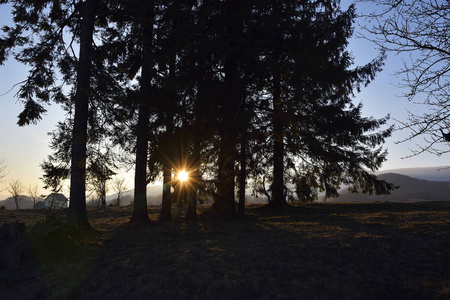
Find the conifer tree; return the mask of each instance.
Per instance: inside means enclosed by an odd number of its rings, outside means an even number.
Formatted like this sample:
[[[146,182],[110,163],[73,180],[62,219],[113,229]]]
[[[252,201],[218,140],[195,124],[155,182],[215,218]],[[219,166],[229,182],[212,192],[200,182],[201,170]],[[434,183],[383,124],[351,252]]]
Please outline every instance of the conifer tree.
[[[87,0],[85,1],[1,1],[0,4],[13,3],[14,28],[6,26],[1,29],[7,36],[0,39],[0,64],[4,62],[9,55],[13,55],[16,60],[29,65],[31,69],[27,78],[22,84],[17,96],[24,102],[24,110],[19,116],[18,124],[22,126],[39,121],[45,111],[43,104],[53,101],[63,103],[68,101],[61,89],[65,82],[57,79],[58,70],[64,73],[64,69],[73,61],[76,66],[76,77],[63,78],[70,84],[76,85],[75,100],[75,113],[72,131],[71,160],[71,192],[68,219],[84,227],[90,227],[87,219],[85,194],[86,186],[86,151],[88,102],[90,90],[92,49],[93,45],[94,24],[97,13],[98,0]],[[73,51],[72,42],[79,41],[79,53],[77,58]],[[20,49],[16,54],[11,53],[14,48]],[[66,35],[68,31],[71,35],[68,43]]]
[[[354,92],[370,82],[382,67],[382,57],[362,67],[349,70],[352,60],[345,48],[352,33],[352,24],[355,14],[353,5],[343,13],[335,1],[297,1],[281,0],[268,3],[260,3],[261,15],[262,46],[261,64],[270,76],[264,77],[266,90],[270,91],[271,97],[263,99],[269,101],[268,110],[272,133],[272,165],[271,206],[283,208],[289,195],[287,185],[297,186],[297,191],[307,191],[308,197],[314,195],[316,190],[325,191],[327,197],[336,196],[340,184],[351,184],[354,189],[362,188],[363,192],[387,193],[393,186],[385,182],[378,181],[372,172],[376,170],[386,158],[386,153],[379,147],[391,133],[392,127],[376,132],[379,127],[387,123],[388,117],[377,120],[361,117],[361,105],[354,106],[351,98]],[[296,196],[302,198],[304,194],[300,193]]]

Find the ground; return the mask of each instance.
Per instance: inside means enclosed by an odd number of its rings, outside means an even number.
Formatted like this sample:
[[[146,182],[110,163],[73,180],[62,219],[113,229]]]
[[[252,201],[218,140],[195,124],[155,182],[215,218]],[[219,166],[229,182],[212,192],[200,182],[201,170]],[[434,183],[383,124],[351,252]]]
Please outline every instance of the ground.
[[[108,207],[107,211],[100,209],[89,209],[89,219],[96,231],[83,237],[71,237],[69,249],[46,246],[47,253],[34,244],[35,258],[0,270],[1,299],[398,299],[450,299],[450,202],[427,203],[373,203],[357,204],[321,203],[293,206],[276,214],[258,205],[247,206],[247,215],[221,221],[201,216],[197,222],[185,222],[181,219],[170,223],[158,223],[159,207],[149,207],[149,216],[154,221],[150,227],[136,230],[127,225],[132,213],[132,207]],[[9,222],[17,218],[30,228],[48,211],[24,210],[20,211],[0,211],[0,222]],[[47,252],[69,254],[55,256]]]

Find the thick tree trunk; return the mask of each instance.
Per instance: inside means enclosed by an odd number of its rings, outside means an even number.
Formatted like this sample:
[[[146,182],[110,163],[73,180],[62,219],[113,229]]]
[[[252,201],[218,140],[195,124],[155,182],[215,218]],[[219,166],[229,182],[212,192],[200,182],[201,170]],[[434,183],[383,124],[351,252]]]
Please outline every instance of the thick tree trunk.
[[[223,115],[220,133],[221,138],[218,161],[217,194],[214,205],[216,212],[222,215],[230,215],[235,213],[235,172],[234,167],[236,159],[236,148],[237,142],[236,137],[237,133],[236,122],[236,108],[239,104],[238,79],[238,60],[236,56],[230,56],[225,64],[225,90],[228,91],[228,96],[223,103],[222,114]]]
[[[72,138],[71,176],[70,183],[70,203],[68,213],[68,217],[69,221],[77,223],[79,226],[89,228],[90,226],[87,216],[86,209],[86,169],[87,149],[86,145],[87,141],[87,130],[88,102],[90,90],[91,68],[91,62],[93,35],[98,0],[87,0],[84,5],[82,12],[82,16],[80,38],[80,51],[77,74],[77,89],[75,99],[75,111]]]
[[[222,215],[236,214],[235,205],[235,173],[234,166],[236,159],[236,152],[238,129],[236,124],[237,112],[241,98],[240,88],[239,61],[240,49],[234,45],[233,40],[238,40],[241,34],[242,20],[238,17],[242,14],[239,0],[229,0],[225,2],[226,30],[225,36],[228,40],[228,51],[224,66],[225,80],[224,85],[225,97],[222,104],[222,122],[220,132],[221,140],[218,161],[217,194],[214,205],[216,212]]]
[[[150,92],[148,86],[150,83],[150,77],[146,68],[143,68],[141,78],[141,94],[139,102],[139,112],[137,130],[136,160],[135,171],[135,181],[134,204],[133,214],[130,223],[145,222],[149,222],[147,206],[147,193],[146,195],[147,179],[146,177],[147,173],[148,136],[149,124],[149,116],[150,110],[149,103]]]
[[[141,223],[145,224],[151,222],[148,216],[146,186],[147,188],[147,166],[148,144],[151,88],[152,68],[152,56],[153,22],[153,3],[146,4],[146,7],[148,12],[145,21],[144,19],[143,47],[142,66],[140,83],[141,87],[139,102],[139,110],[137,130],[135,178],[135,182],[134,205],[133,212],[130,223]]]

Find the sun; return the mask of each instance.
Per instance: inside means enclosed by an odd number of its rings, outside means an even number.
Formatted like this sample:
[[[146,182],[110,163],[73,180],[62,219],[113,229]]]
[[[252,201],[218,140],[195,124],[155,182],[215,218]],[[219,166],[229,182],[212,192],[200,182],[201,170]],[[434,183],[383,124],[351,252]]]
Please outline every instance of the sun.
[[[179,181],[184,182],[188,180],[189,179],[189,175],[188,172],[187,172],[183,170],[179,172],[178,175],[178,180],[181,180]]]

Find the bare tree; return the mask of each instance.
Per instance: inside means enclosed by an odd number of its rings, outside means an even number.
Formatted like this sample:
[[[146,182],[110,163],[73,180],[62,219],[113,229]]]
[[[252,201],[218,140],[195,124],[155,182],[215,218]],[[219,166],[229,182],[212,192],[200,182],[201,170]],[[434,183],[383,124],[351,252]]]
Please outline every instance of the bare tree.
[[[37,184],[34,186],[29,185],[28,188],[28,195],[32,198],[33,202],[33,208],[35,208],[36,204],[36,200],[39,196],[38,191],[38,186]]]
[[[25,188],[21,181],[17,179],[10,181],[7,187],[8,192],[11,194],[16,206],[17,211],[19,208],[19,203],[22,199],[21,195],[25,189]]]
[[[412,150],[412,156],[425,152],[429,152],[438,155],[449,152],[450,149],[446,143],[450,141],[449,133],[450,129],[450,84],[449,80],[450,72],[450,1],[422,0],[407,1],[403,0],[362,0],[362,2],[376,3],[377,10],[366,15],[367,24],[365,28],[366,32],[365,37],[377,43],[383,50],[398,54],[405,53],[409,54],[409,60],[403,62],[403,68],[396,73],[401,76],[400,87],[406,87],[408,92],[403,95],[410,101],[416,101],[427,106],[428,111],[420,115],[410,112],[407,121],[399,121],[401,129],[406,129],[410,131],[410,135],[403,141],[409,141],[421,136],[426,143],[422,145],[418,145],[418,149]],[[445,143],[444,149],[439,145]]]
[[[125,178],[115,178],[112,184],[113,184],[113,188],[114,190],[117,194],[117,205],[120,206],[120,199],[122,195],[128,188],[128,186]]]
[[[7,166],[6,158],[5,160],[2,156],[0,159],[0,191],[2,191],[1,186],[8,172],[7,171],[8,164]]]
[[[99,199],[102,206],[106,209],[106,194],[108,191],[108,185],[107,181],[110,180],[115,173],[103,162],[99,161],[95,161],[89,166],[88,170],[89,176],[88,180],[92,186]]]

